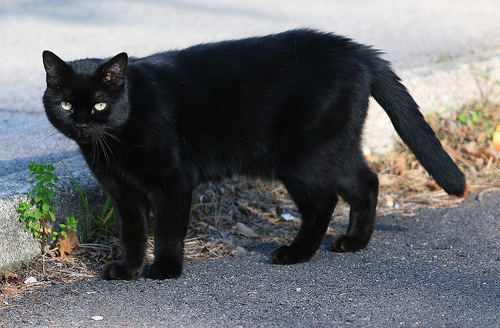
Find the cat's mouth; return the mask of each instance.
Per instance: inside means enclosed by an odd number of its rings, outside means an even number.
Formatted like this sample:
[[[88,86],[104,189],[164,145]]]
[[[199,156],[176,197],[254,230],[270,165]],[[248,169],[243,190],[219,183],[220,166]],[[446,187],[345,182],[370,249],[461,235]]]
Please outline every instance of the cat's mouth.
[[[89,137],[80,137],[78,138],[73,138],[73,140],[74,140],[79,144],[89,144],[93,143],[93,139]]]
[[[70,138],[77,142],[79,144],[89,144],[93,143],[95,138],[94,138],[88,133],[84,131],[77,131],[68,137]]]

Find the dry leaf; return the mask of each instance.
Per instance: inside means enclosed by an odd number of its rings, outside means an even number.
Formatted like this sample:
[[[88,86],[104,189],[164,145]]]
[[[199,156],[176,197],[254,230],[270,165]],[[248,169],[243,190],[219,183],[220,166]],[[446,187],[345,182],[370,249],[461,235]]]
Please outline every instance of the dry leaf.
[[[433,181],[429,181],[425,183],[425,186],[432,191],[436,191],[440,189],[440,186],[436,183]]]
[[[394,170],[394,174],[399,175],[400,175],[407,171],[406,159],[405,158],[403,154],[399,154],[396,158],[395,161]]]
[[[9,281],[12,280],[17,279],[17,275],[7,270],[0,270],[0,283],[4,283]]]
[[[481,132],[479,133],[478,134],[477,139],[477,143],[480,144],[484,143],[488,138],[488,136],[487,132]]]
[[[473,154],[477,152],[477,143],[475,141],[472,141],[467,143],[462,147],[470,154]]]
[[[495,145],[492,143],[490,143],[489,147],[486,148],[476,153],[479,158],[483,156],[488,159],[492,158],[494,162],[498,162],[500,159],[500,151],[497,151]]]
[[[499,125],[494,132],[492,137],[494,148],[497,152],[500,152],[500,125]]]
[[[77,248],[78,246],[78,239],[75,231],[71,230],[66,230],[66,233],[68,237],[64,237],[61,235],[58,236],[55,246],[56,246],[58,256],[62,257],[66,257],[66,256],[71,254],[73,250]]]
[[[238,222],[234,228],[236,233],[242,235],[246,237],[253,238],[259,237],[259,235],[258,234],[254,232],[254,230],[248,227],[242,223]]]

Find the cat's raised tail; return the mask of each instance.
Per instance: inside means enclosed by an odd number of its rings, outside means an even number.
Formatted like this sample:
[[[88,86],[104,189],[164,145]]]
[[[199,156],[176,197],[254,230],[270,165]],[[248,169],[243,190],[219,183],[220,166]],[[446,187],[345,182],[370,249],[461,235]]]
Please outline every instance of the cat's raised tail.
[[[450,195],[467,196],[467,186],[464,174],[457,166],[443,148],[435,134],[422,115],[417,104],[411,96],[405,86],[400,82],[400,78],[394,73],[387,61],[375,56],[370,59],[372,76],[371,87],[371,95],[387,113],[399,135],[412,151],[419,161],[439,185]]]

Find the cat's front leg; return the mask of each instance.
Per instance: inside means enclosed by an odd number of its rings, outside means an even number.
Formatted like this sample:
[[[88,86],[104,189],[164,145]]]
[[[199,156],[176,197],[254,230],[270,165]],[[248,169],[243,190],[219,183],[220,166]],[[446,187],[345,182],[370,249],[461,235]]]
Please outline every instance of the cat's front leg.
[[[106,265],[103,270],[103,278],[107,280],[136,280],[142,273],[147,247],[148,236],[147,231],[147,223],[146,219],[148,211],[147,201],[139,195],[127,189],[121,189],[123,192],[113,195],[115,211],[115,214],[120,224],[120,233],[122,249],[122,260],[111,262]]]
[[[153,211],[155,226],[155,241],[154,262],[151,266],[149,272],[149,276],[154,279],[166,279],[179,277],[182,273],[184,240],[187,232],[190,216],[192,189],[187,187],[183,184],[176,183],[170,185],[160,194],[158,194],[153,204]]]

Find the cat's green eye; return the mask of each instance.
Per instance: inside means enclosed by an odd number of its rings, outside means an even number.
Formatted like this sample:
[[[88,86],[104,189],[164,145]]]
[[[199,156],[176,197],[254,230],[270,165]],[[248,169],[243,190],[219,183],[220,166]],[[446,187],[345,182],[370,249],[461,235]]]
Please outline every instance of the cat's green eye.
[[[72,110],[72,104],[68,102],[64,101],[61,101],[60,104],[61,108],[65,109],[64,110],[68,111]]]
[[[106,103],[102,102],[98,103],[97,102],[94,106],[94,109],[98,111],[101,111],[105,109],[107,105]]]

